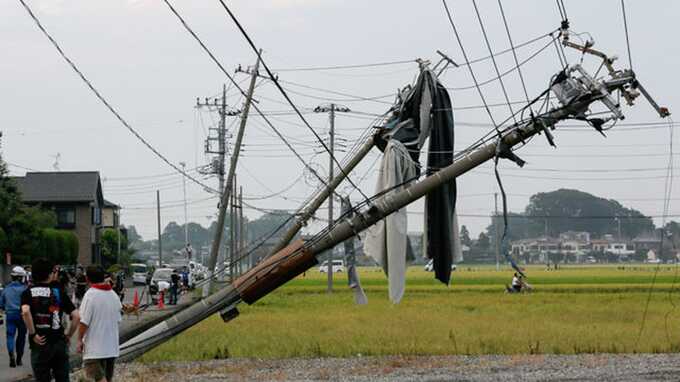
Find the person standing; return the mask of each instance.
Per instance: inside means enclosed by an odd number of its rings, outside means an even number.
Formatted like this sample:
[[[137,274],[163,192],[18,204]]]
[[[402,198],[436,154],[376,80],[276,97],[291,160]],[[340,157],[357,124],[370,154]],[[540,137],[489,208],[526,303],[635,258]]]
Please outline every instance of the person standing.
[[[26,327],[21,316],[21,297],[27,286],[23,282],[26,276],[25,270],[19,266],[15,266],[11,272],[11,281],[0,295],[0,309],[6,312],[6,336],[7,348],[9,356],[9,367],[23,366],[22,359],[24,352],[26,336]]]
[[[98,382],[102,381],[111,382],[113,377],[115,361],[119,354],[119,323],[122,319],[121,314],[122,305],[117,295],[113,290],[110,284],[105,282],[104,271],[98,266],[89,266],[86,275],[91,287],[85,294],[80,309],[80,320],[78,334],[78,352],[83,354],[83,367],[88,378]]]
[[[39,382],[49,382],[53,377],[56,382],[69,382],[69,360],[68,351],[70,339],[79,324],[79,314],[68,295],[60,288],[50,284],[58,278],[50,261],[44,258],[37,258],[32,265],[33,279],[35,283],[24,291],[21,298],[21,314],[27,329],[31,352],[31,363],[35,380]],[[70,324],[67,332],[64,327],[64,314],[70,315]]]
[[[178,301],[178,297],[180,286],[180,277],[177,271],[175,269],[171,275],[170,300],[169,304],[172,305],[176,305]]]
[[[87,282],[85,274],[82,266],[78,265],[75,280],[76,284],[75,291],[75,301],[79,306],[87,289]]]

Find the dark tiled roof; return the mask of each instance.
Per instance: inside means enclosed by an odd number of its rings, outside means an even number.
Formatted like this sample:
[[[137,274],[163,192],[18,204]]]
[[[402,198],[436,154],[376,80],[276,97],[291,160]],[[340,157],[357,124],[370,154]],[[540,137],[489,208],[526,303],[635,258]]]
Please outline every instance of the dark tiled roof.
[[[104,202],[103,206],[115,209],[120,209],[120,206],[116,204],[105,199],[104,198]]]
[[[100,177],[98,172],[28,172],[25,177],[14,178],[22,195],[22,199],[27,202],[88,202],[97,200],[101,194]]]

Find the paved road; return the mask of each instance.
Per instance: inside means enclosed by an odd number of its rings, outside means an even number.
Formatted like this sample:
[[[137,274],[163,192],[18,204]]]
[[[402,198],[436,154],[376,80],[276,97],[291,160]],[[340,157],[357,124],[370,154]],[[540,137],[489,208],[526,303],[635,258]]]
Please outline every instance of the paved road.
[[[6,347],[6,328],[3,324],[0,328],[0,382],[9,382],[28,378],[32,373],[30,365],[30,351],[27,343],[24,358],[24,366],[15,368],[9,368],[9,359]],[[125,315],[120,327],[121,331],[140,325],[144,320],[148,320],[159,315],[164,314],[164,311],[160,311],[156,306],[149,306],[145,312],[141,313],[139,317],[132,315]],[[137,290],[141,305],[147,303],[146,297],[146,293],[143,294],[144,286],[127,287],[124,302],[124,303],[131,304],[134,298],[134,292]],[[74,334],[71,351],[74,355],[76,343]],[[185,295],[181,302],[187,301],[189,295]],[[166,310],[174,308],[166,306]]]

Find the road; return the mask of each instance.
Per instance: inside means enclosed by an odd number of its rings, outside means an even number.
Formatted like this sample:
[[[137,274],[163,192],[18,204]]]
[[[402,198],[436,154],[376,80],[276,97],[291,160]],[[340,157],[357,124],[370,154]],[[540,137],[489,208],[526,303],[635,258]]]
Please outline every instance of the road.
[[[0,328],[0,382],[7,382],[25,379],[31,376],[32,372],[30,364],[30,352],[27,342],[24,358],[24,363],[23,367],[9,368],[9,359],[6,347],[6,328],[3,324]],[[166,310],[160,311],[157,306],[150,306],[138,316],[132,315],[124,315],[120,327],[121,332],[136,326],[144,321],[163,314],[167,311],[174,308],[166,306]],[[142,305],[147,303],[146,293],[143,293],[145,286],[131,286],[126,289],[124,304],[132,304],[136,290]],[[76,348],[75,334],[71,346],[71,354],[75,354]],[[181,302],[187,301],[189,295],[184,295]]]

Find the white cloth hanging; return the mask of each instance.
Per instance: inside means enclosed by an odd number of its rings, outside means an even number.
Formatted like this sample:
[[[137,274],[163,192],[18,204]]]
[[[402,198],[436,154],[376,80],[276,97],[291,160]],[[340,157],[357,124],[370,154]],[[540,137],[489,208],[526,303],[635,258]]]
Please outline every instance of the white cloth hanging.
[[[405,284],[407,244],[407,213],[406,208],[402,208],[377,223],[368,229],[364,241],[364,251],[366,255],[372,257],[383,269],[388,276],[390,300],[395,304],[399,303],[404,294]],[[375,191],[379,193],[389,189],[389,191],[380,198],[387,198],[392,194],[408,186],[402,184],[416,176],[416,164],[410,157],[407,149],[400,141],[390,140],[386,146]]]

